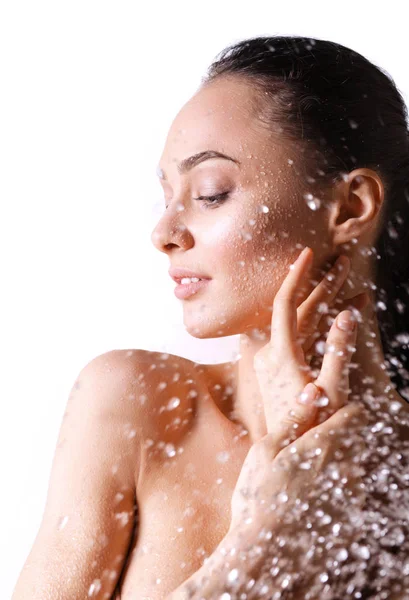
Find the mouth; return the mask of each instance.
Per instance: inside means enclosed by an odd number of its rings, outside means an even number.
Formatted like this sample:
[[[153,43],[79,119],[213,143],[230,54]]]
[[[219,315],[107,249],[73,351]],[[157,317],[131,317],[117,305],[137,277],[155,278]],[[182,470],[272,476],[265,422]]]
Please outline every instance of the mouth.
[[[211,280],[209,279],[201,279],[197,281],[192,281],[187,278],[182,278],[188,282],[184,283],[179,283],[175,288],[174,292],[175,296],[179,299],[184,299],[189,297],[193,295],[196,295],[207,287]]]
[[[182,281],[187,279],[192,280],[195,282],[198,280],[207,280],[212,279],[204,274],[198,272],[194,272],[191,270],[183,268],[171,267],[168,272],[170,276],[176,283],[181,284],[182,282],[187,284],[190,281]]]

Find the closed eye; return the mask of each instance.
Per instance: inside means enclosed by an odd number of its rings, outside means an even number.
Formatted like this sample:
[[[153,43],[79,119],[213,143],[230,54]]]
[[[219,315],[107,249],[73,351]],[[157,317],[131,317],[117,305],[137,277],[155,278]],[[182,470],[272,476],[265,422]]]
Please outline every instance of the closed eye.
[[[229,192],[226,192],[211,196],[200,196],[193,199],[195,200],[204,202],[210,206],[220,204],[228,198]]]

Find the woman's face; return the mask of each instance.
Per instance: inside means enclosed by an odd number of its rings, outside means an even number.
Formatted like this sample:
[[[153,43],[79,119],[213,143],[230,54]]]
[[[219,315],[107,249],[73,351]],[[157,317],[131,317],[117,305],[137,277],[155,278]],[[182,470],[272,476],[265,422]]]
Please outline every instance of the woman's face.
[[[274,298],[291,265],[306,245],[313,247],[317,264],[329,251],[325,208],[311,209],[311,194],[316,194],[309,183],[302,180],[298,166],[302,158],[279,133],[270,129],[257,118],[254,89],[240,80],[225,79],[213,82],[199,90],[177,115],[171,126],[160,161],[158,173],[164,192],[164,212],[152,233],[152,241],[156,248],[169,255],[169,266],[186,268],[211,278],[197,293],[183,300],[184,326],[190,334],[200,338],[228,336],[268,327],[271,322],[271,311]],[[205,160],[182,173],[177,166],[184,160],[203,151],[214,151],[229,156],[231,160],[216,157]],[[213,196],[226,193],[219,202],[196,200],[199,196]]]

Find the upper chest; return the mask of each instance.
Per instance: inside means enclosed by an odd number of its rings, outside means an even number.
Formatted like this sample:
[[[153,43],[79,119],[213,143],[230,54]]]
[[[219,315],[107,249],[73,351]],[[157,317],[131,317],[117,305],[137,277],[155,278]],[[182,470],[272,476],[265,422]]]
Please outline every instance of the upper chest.
[[[229,529],[231,513],[231,497],[245,457],[248,451],[247,443],[243,436],[239,436],[237,430],[215,407],[207,393],[206,387],[191,378],[190,392],[174,385],[167,386],[166,402],[156,404],[156,420],[157,431],[146,432],[136,484],[138,507],[138,533],[123,576],[121,598],[135,597],[137,585],[138,597],[154,599],[163,598],[202,566],[204,559],[212,554]],[[163,406],[172,406],[171,410],[162,410]]]
[[[139,516],[138,533],[123,577],[121,599],[138,597],[153,600],[164,598],[201,567],[205,558],[211,555],[228,531],[231,517],[230,505],[232,493],[244,458],[232,456],[233,444],[230,453],[216,444],[214,453],[193,448],[201,440],[197,438],[184,445],[184,452],[165,462],[162,469],[152,468],[140,482],[138,498]]]

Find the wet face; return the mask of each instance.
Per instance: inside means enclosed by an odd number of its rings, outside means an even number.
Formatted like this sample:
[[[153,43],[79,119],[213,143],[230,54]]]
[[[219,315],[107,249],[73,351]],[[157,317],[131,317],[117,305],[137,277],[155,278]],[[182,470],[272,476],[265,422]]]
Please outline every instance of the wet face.
[[[269,128],[257,118],[256,92],[243,81],[226,79],[214,82],[199,90],[177,115],[170,129],[159,164],[158,173],[164,194],[164,212],[152,233],[152,241],[157,249],[169,255],[169,266],[186,268],[211,278],[196,294],[182,300],[185,328],[193,336],[201,338],[233,335],[270,326],[273,299],[292,264],[306,244],[313,248],[317,258],[326,251],[328,235],[324,207],[317,209],[308,194],[316,193],[300,174],[302,157],[295,146],[284,140],[280,131]],[[182,161],[204,151],[218,152],[230,158],[213,157],[189,167],[181,168]],[[211,201],[197,198],[222,195]]]

